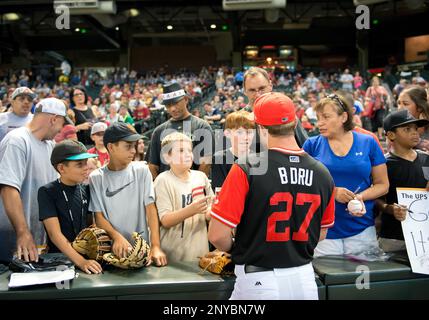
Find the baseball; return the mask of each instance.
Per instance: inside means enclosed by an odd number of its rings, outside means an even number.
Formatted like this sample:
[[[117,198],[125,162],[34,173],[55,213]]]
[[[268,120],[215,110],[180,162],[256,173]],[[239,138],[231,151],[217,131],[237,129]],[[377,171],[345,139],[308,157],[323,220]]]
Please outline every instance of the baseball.
[[[361,212],[363,208],[362,203],[358,200],[354,199],[354,200],[349,201],[347,207],[348,211],[353,213],[357,212]]]

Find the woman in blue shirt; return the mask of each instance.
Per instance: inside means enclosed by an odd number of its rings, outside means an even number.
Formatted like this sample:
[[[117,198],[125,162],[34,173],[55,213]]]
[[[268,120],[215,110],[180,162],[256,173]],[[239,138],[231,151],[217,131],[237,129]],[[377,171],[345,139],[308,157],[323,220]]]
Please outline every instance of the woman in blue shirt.
[[[319,243],[315,251],[315,256],[353,254],[368,250],[372,247],[378,247],[373,211],[374,200],[387,193],[389,185],[385,158],[375,139],[371,136],[353,131],[354,126],[352,108],[343,97],[336,95],[329,95],[318,103],[316,110],[320,135],[307,140],[303,147],[306,152],[324,164],[330,172],[336,185],[336,193],[335,224],[328,232],[326,240]],[[360,212],[347,212],[347,203],[354,199],[360,200],[364,205],[364,209]]]

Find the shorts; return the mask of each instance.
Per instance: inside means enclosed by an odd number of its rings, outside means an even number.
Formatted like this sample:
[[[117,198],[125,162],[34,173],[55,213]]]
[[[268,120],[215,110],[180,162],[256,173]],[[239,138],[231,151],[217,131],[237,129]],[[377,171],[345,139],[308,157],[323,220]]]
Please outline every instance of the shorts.
[[[349,237],[341,239],[326,239],[318,243],[317,247],[315,249],[314,254],[314,258],[327,255],[335,255],[354,254],[369,250],[374,247],[378,248],[379,246],[376,234],[375,226],[371,226],[366,229],[360,233],[356,235]]]

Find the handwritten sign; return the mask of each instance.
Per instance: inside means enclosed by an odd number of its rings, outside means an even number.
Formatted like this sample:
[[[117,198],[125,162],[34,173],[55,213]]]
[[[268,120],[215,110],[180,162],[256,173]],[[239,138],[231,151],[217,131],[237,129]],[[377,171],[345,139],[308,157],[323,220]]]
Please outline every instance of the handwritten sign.
[[[402,228],[408,255],[411,265],[412,271],[416,273],[429,274],[429,192],[424,189],[410,188],[397,188],[398,204],[405,205],[408,209],[406,219],[402,223]]]

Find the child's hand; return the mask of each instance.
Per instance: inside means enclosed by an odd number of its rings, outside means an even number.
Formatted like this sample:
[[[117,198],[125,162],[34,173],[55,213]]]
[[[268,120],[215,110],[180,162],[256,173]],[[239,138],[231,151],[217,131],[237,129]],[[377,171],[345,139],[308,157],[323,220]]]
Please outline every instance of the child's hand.
[[[160,247],[158,246],[153,246],[151,249],[151,259],[155,264],[155,265],[160,267],[162,266],[166,266],[167,264],[167,257]]]
[[[130,243],[122,236],[121,236],[113,240],[112,250],[115,255],[120,258],[126,258],[129,254],[129,253],[132,249],[132,247]]]
[[[404,221],[406,219],[407,211],[407,207],[402,205],[394,204],[392,206],[392,212],[396,220],[400,221]]]
[[[97,261],[93,260],[88,260],[84,259],[82,263],[77,265],[79,269],[80,269],[86,273],[89,274],[97,274],[102,273],[102,268],[100,264]]]
[[[208,199],[209,197],[205,197],[193,202],[192,203],[190,206],[191,209],[194,214],[206,214],[206,213],[208,209],[208,203],[207,205]]]

